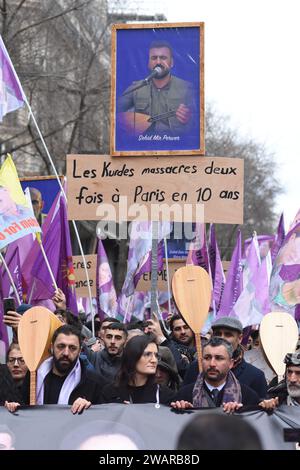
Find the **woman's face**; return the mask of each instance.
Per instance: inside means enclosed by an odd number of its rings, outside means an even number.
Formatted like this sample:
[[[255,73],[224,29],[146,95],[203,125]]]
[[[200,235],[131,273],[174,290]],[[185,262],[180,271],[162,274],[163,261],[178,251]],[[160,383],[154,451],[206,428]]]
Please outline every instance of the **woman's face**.
[[[142,355],[138,361],[136,365],[136,372],[142,375],[154,375],[156,372],[158,360],[158,348],[156,344],[154,343],[150,343],[145,349]]]

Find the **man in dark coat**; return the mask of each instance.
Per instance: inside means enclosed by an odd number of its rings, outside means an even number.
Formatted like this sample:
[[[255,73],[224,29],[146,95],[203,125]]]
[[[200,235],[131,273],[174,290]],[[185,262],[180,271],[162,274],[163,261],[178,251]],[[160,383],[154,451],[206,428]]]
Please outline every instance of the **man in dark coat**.
[[[79,357],[81,349],[81,338],[80,331],[72,325],[63,325],[55,331],[52,340],[51,350],[52,356],[47,359],[41,364],[37,370],[36,391],[36,400],[38,405],[49,404],[67,404],[72,405],[71,409],[72,413],[81,413],[85,409],[89,408],[92,403],[100,403],[101,390],[105,382],[103,378],[86,368],[83,362]],[[29,404],[29,373],[25,379],[23,386],[23,402]],[[14,411],[20,403],[9,403],[5,405],[10,411]]]
[[[247,386],[240,383],[231,371],[234,365],[232,344],[222,338],[214,337],[203,347],[202,371],[198,376],[195,384],[186,385],[180,389],[175,399],[171,404],[172,407],[178,409],[212,407],[218,407],[222,406],[225,412],[233,412],[244,405],[259,405],[259,396]]]
[[[219,337],[227,340],[232,344],[234,351],[233,356],[234,364],[232,370],[233,373],[240,383],[244,384],[253,389],[258,395],[262,399],[267,396],[267,383],[263,372],[259,369],[245,361],[243,357],[243,351],[240,345],[242,339],[243,327],[241,322],[236,318],[224,316],[216,321],[212,326],[213,333],[213,337]],[[196,359],[188,369],[184,378],[184,385],[192,383],[195,383],[199,371],[198,366],[198,362]]]

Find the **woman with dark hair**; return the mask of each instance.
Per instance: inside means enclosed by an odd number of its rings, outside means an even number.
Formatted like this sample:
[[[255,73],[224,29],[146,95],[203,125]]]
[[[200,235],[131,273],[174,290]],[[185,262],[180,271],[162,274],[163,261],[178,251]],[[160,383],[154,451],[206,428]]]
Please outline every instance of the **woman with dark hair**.
[[[105,403],[155,403],[157,408],[162,404],[169,404],[172,400],[175,394],[168,387],[161,385],[155,383],[155,377],[158,361],[158,347],[153,337],[144,335],[146,336],[135,336],[129,340],[124,349],[120,371],[115,383],[105,386],[102,391],[102,398]]]

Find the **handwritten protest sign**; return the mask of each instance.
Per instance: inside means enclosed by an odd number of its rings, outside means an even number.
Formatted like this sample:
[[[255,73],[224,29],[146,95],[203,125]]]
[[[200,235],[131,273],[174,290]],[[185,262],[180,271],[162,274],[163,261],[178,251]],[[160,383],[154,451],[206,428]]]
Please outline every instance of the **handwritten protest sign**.
[[[89,298],[89,293],[87,285],[87,281],[83,261],[81,256],[73,256],[73,264],[76,282],[75,286],[76,288],[76,294],[78,297],[82,297]],[[96,275],[97,255],[95,254],[93,255],[85,255],[86,262],[90,284],[91,289],[92,297],[96,297]]]
[[[70,219],[83,220],[112,220],[120,222],[128,220],[168,220],[181,222],[200,221],[219,223],[243,224],[243,160],[236,158],[204,157],[165,157],[127,158],[125,163],[123,158],[119,157],[87,155],[68,155],[67,160],[68,200],[68,214]]]

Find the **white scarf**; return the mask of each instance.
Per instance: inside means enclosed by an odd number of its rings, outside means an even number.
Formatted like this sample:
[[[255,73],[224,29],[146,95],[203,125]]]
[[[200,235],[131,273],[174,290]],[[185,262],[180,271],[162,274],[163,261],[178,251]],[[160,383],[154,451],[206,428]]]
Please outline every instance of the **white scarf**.
[[[75,365],[68,375],[64,382],[59,395],[58,404],[62,404],[67,405],[69,401],[69,398],[72,392],[75,388],[80,382],[81,378],[81,367],[79,357]],[[53,360],[52,356],[43,362],[37,371],[37,383],[36,387],[37,405],[44,405],[44,382],[45,378],[52,368]]]

